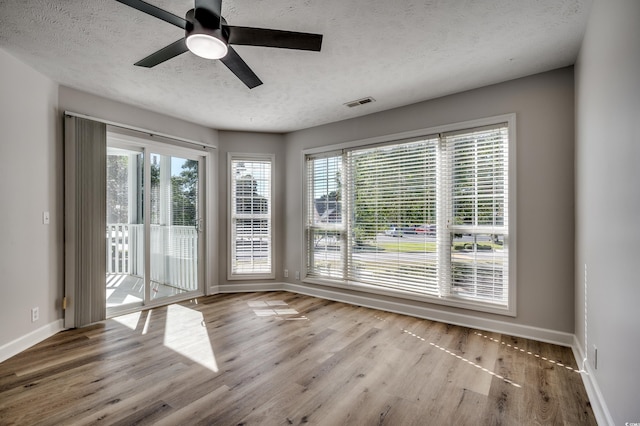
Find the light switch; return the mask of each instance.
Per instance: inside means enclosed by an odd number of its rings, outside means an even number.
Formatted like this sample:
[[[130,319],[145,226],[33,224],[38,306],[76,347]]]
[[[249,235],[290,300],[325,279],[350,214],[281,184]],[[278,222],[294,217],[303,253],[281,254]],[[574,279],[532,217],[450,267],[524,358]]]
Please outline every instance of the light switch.
[[[42,221],[43,219],[43,224],[48,225],[50,222],[50,215],[48,211],[44,211],[46,212],[43,212]]]

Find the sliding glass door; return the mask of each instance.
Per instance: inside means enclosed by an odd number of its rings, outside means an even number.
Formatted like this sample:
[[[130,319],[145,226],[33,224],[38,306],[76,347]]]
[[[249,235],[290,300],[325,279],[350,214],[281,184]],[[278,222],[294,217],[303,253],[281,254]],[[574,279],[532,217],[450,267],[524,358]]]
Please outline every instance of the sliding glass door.
[[[202,276],[202,240],[203,194],[202,188],[204,160],[199,151],[145,144],[132,144],[113,138],[108,138],[107,181],[107,272],[106,282],[107,302],[107,317],[146,306],[164,303],[203,293]]]
[[[199,164],[197,160],[174,156],[151,153],[150,251],[151,301],[198,290],[198,247],[200,222],[198,197],[199,193],[198,176]]]

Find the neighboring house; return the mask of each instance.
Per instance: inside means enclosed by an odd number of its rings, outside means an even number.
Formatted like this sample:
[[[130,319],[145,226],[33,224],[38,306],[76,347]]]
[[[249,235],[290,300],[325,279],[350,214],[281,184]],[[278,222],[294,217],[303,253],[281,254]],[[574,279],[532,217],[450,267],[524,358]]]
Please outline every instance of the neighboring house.
[[[236,180],[236,209],[237,213],[267,214],[268,210],[268,200],[258,193],[257,182],[252,176],[248,175]]]
[[[315,216],[317,222],[326,223],[339,223],[342,221],[342,217],[341,202],[337,201],[335,197],[327,199],[326,198],[318,198],[314,200]]]

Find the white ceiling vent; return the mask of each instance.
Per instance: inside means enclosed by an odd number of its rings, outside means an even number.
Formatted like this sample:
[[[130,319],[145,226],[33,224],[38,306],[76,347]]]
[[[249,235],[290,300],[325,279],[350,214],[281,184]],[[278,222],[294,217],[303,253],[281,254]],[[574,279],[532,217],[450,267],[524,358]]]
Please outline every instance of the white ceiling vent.
[[[358,106],[370,103],[375,102],[375,99],[371,97],[368,97],[357,100],[348,102],[344,104],[348,107],[352,108]]]

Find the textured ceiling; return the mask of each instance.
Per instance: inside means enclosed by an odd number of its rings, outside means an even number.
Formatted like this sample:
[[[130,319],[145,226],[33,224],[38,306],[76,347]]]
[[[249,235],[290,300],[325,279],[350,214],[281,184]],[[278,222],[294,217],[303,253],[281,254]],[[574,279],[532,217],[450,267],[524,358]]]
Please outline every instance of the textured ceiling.
[[[112,0],[0,0],[0,47],[60,84],[218,129],[286,132],[363,115],[573,64],[577,56],[592,0],[223,0],[223,15],[230,25],[249,26],[324,34],[322,52],[313,52],[245,46],[234,47],[265,84],[249,91],[221,62],[201,59],[189,52],[151,69],[136,67],[135,62],[185,35],[181,29]],[[193,6],[193,0],[146,0],[181,17]],[[376,102],[348,109],[343,103],[372,96]]]

